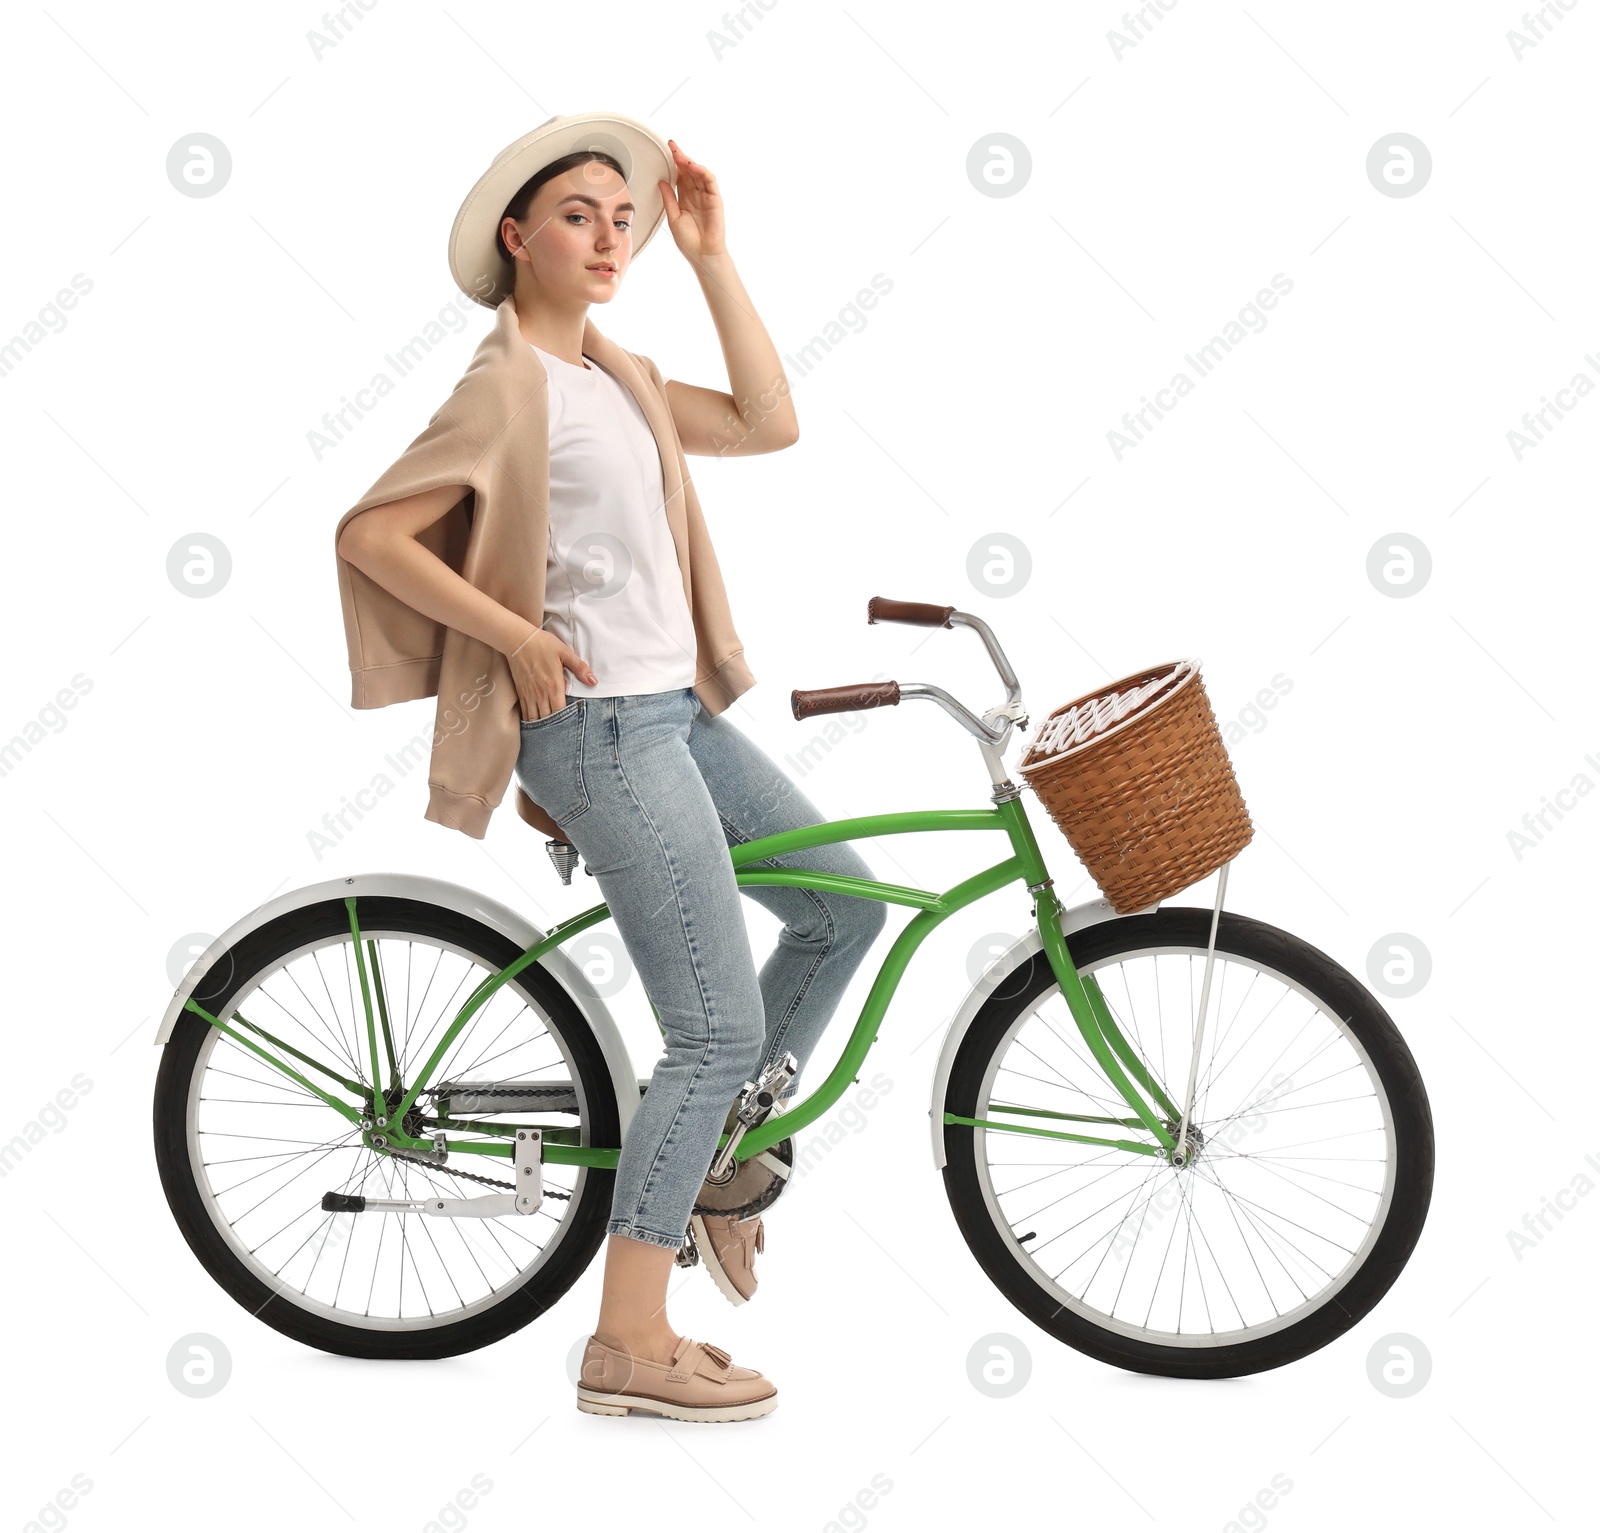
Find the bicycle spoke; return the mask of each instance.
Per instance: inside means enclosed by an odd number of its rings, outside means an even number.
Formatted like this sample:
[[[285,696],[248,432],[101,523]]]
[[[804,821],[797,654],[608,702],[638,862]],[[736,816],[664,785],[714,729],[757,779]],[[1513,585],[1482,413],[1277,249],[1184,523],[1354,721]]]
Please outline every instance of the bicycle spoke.
[[[1079,1053],[1080,1047],[1085,1050],[1089,1047],[1073,1022],[1071,1033],[1064,1036],[1066,1029],[1058,1030],[1050,1018],[1041,1012],[1040,1020],[1047,1030],[1057,1037],[1076,1063],[1096,1082],[1104,1082],[1105,1078],[1099,1063],[1090,1053]],[[1101,1104],[1119,1115],[1128,1115],[1131,1111],[1129,1104],[1118,1095],[1103,1097],[1091,1094],[1078,1085],[1078,1090],[1091,1100]],[[1135,1046],[1136,1052],[1154,1079],[1161,1080]]]

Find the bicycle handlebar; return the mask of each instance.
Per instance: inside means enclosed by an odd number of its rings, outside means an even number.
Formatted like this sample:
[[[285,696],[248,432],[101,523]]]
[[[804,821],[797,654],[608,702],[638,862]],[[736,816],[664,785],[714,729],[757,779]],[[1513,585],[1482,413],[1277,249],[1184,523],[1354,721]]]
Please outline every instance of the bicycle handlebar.
[[[925,697],[938,703],[981,741],[995,744],[1005,740],[1018,717],[1021,692],[1014,673],[988,625],[979,618],[948,606],[873,596],[868,603],[868,622],[890,621],[920,626],[949,628],[957,624],[972,627],[979,633],[1007,689],[1006,715],[994,726],[978,718],[941,688],[919,683],[873,682],[791,692],[791,710],[796,721],[815,714],[847,712],[865,708],[897,705],[904,698]]]
[[[875,595],[868,602],[868,624],[884,621],[934,627],[951,627],[950,616],[957,611],[954,607],[898,600]]]

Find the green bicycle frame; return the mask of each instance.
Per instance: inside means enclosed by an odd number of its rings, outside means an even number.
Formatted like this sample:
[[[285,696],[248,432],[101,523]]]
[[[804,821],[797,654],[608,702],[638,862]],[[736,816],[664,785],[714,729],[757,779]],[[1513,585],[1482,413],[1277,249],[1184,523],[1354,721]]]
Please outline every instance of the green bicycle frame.
[[[944,1113],[944,1121],[997,1132],[1030,1134],[1163,1157],[1175,1148],[1180,1110],[1127,1042],[1092,976],[1081,980],[1059,925],[1061,910],[1019,794],[986,809],[897,812],[826,822],[758,838],[729,848],[738,884],[810,888],[910,906],[917,911],[886,955],[839,1062],[818,1089],[744,1134],[733,1154],[745,1160],[803,1129],[832,1107],[857,1078],[911,955],[942,919],[1004,886],[1021,880],[1031,893],[1042,944],[1077,1027],[1108,1080],[1131,1109],[1131,1117],[1079,1115],[991,1102],[987,1112],[1147,1132],[1149,1139],[1109,1138],[1060,1128]],[[360,1126],[368,1146],[430,1151],[433,1142],[410,1136],[400,1127],[457,1036],[494,992],[547,952],[610,914],[604,901],[554,926],[540,942],[476,987],[408,1088],[401,1088],[387,1001],[371,942],[364,954],[356,897],[345,898],[365,1014],[366,1038],[374,1087],[387,1070],[390,1091],[370,1098],[366,1084],[349,1079],[234,1013],[241,1032],[190,999],[185,1006]],[[1012,855],[940,894],[896,884],[803,869],[747,866],[777,856],[838,842],[909,831],[999,830],[1008,835]],[[543,1128],[543,1162],[615,1169],[620,1149],[579,1144],[577,1128]],[[439,1128],[474,1131],[506,1142],[446,1141],[448,1151],[511,1158],[517,1125],[439,1119]],[[254,1040],[262,1038],[357,1097],[355,1105],[331,1093]]]

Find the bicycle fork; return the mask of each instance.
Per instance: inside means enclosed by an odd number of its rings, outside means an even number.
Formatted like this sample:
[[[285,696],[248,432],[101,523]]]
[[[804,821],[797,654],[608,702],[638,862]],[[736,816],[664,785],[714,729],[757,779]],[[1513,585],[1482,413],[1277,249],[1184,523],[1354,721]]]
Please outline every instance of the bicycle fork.
[[[1142,1125],[1168,1153],[1175,1147],[1175,1139],[1129,1078],[1129,1071],[1169,1119],[1177,1122],[1180,1112],[1134,1052],[1116,1024],[1093,975],[1081,980],[1060,927],[1061,905],[1049,886],[1035,893],[1035,904],[1042,944],[1073,1019],[1104,1075],[1137,1116],[1137,1123],[1116,1119],[1130,1127]]]
[[[1042,944],[1075,1023],[1106,1077],[1134,1112],[1138,1120],[1089,1118],[1083,1121],[1118,1122],[1130,1128],[1142,1125],[1161,1147],[1121,1145],[1163,1155],[1175,1167],[1183,1167],[1190,1157],[1190,1125],[1213,966],[1216,936],[1229,865],[1220,870],[1184,1103],[1181,1110],[1145,1066],[1119,1029],[1094,976],[1080,978],[1060,926],[1061,906],[1049,884],[1035,891],[1035,904]],[[1163,1116],[1159,1116],[1134,1084],[1135,1080]]]

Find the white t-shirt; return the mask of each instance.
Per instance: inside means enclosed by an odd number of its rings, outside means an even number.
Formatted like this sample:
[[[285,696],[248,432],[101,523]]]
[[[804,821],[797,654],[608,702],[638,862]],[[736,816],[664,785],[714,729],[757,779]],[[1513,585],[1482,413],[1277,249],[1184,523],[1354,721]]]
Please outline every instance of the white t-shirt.
[[[588,661],[599,681],[591,687],[569,670],[564,675],[566,693],[575,697],[652,693],[693,686],[696,670],[696,638],[676,551],[665,513],[662,465],[654,435],[631,389],[596,364],[577,366],[535,347],[549,379],[549,533],[544,626]]]

